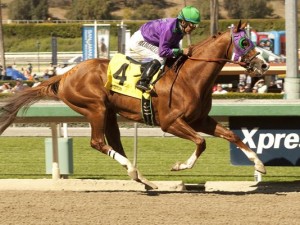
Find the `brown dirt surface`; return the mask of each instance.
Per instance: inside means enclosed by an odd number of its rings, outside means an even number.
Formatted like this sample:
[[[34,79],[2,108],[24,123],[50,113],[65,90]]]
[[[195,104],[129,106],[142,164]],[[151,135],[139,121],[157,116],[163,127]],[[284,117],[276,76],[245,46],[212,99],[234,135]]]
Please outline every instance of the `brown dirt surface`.
[[[133,192],[113,192],[83,191],[79,192],[69,191],[0,191],[0,205],[1,225],[27,225],[31,224],[54,225],[58,224],[71,225],[89,225],[93,224],[114,225],[130,225],[165,224],[169,225],[184,224],[192,225],[201,224],[209,225],[226,224],[241,224],[254,225],[259,224],[270,225],[283,224],[294,225],[299,224],[300,218],[300,192],[294,191],[290,186],[287,192],[265,191],[250,192],[246,193],[236,192],[150,192],[143,191]],[[296,191],[300,187],[295,187]]]

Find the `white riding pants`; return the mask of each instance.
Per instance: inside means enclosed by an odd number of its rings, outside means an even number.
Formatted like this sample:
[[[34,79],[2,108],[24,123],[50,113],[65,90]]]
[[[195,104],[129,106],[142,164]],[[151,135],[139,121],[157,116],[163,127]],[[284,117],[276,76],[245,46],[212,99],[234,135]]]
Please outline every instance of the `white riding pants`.
[[[146,59],[157,59],[162,64],[164,64],[165,59],[159,56],[158,53],[159,48],[145,41],[142,35],[140,30],[138,30],[132,35],[129,42],[130,46],[130,49],[141,56]]]

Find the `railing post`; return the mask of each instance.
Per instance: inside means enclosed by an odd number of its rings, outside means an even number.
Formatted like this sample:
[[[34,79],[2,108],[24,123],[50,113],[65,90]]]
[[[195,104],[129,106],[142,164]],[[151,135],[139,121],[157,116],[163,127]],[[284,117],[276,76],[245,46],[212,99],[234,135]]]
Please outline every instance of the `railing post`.
[[[57,123],[51,123],[52,139],[52,149],[53,153],[52,168],[52,179],[56,180],[59,179],[60,179],[59,159],[58,154],[58,138]]]
[[[137,165],[137,151],[138,139],[137,141],[138,137],[138,128],[137,130],[138,126],[136,122],[134,124],[134,152],[133,157],[134,155],[133,160],[133,164],[135,168]]]

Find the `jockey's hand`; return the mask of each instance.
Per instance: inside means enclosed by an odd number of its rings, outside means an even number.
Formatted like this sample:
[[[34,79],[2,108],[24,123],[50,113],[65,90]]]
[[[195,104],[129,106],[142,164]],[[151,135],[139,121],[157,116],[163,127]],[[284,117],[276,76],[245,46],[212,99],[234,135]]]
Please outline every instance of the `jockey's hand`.
[[[192,48],[184,48],[183,51],[183,55],[191,56],[191,52],[192,54],[191,49]]]

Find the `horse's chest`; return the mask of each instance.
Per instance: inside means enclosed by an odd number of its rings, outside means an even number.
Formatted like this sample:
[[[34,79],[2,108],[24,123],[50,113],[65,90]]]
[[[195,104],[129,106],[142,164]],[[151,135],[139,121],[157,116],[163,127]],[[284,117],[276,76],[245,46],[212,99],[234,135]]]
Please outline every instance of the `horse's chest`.
[[[186,105],[186,111],[185,109],[186,118],[187,118],[192,121],[197,120],[200,118],[202,118],[206,117],[209,113],[211,109],[211,98],[209,99],[202,100],[199,98],[200,99],[195,99],[187,104]]]

